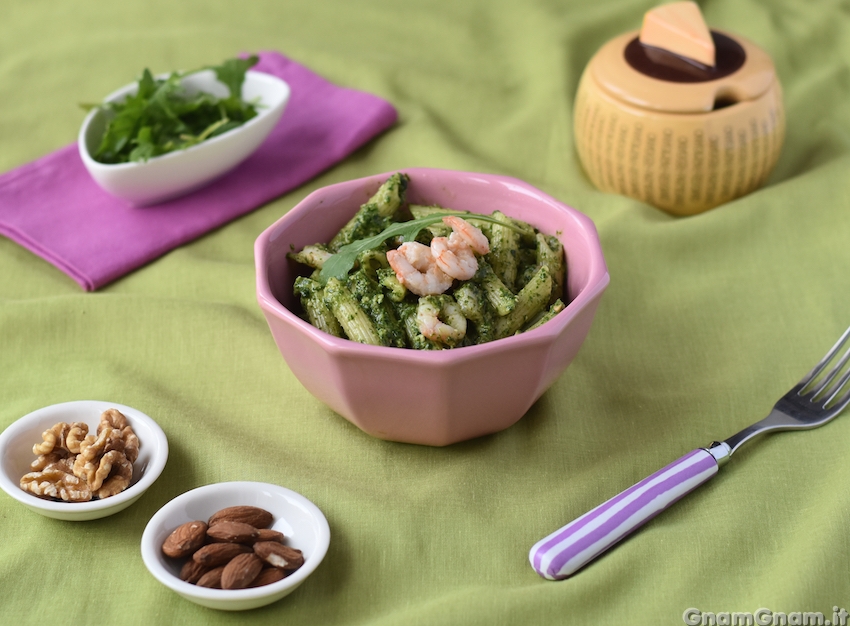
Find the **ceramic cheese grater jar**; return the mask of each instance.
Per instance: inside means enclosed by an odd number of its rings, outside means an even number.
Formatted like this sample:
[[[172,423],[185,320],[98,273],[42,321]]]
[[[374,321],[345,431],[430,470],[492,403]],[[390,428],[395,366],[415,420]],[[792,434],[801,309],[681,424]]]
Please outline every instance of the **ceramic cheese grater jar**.
[[[739,36],[708,29],[696,3],[678,2],[654,8],[645,15],[641,30],[620,35],[604,45],[589,62],[581,78],[575,102],[574,131],[579,159],[592,182],[601,190],[633,197],[676,215],[693,215],[753,191],[764,183],[776,163],[784,138],[785,123],[781,89],[771,57],[756,45]]]

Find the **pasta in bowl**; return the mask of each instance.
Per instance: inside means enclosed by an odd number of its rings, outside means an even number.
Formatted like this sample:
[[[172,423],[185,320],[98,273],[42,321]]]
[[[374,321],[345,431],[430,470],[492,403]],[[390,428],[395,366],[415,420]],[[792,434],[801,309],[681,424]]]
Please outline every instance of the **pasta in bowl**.
[[[330,334],[366,344],[419,349],[445,349],[484,343],[536,328],[564,309],[563,288],[565,269],[563,246],[556,236],[547,236],[526,222],[508,216],[497,210],[488,216],[434,205],[426,206],[405,202],[410,178],[402,172],[390,176],[329,242],[309,245],[287,256],[312,270],[311,276],[296,277],[293,291],[299,297],[306,321]]]
[[[608,283],[608,275],[595,227],[589,218],[520,180],[501,176],[422,168],[378,175],[337,184],[315,191],[259,236],[255,245],[257,297],[279,350],[295,376],[317,398],[365,432],[381,439],[440,446],[503,430],[518,421],[573,360],[587,334],[600,299]],[[404,264],[390,264],[394,254],[402,254],[408,265],[416,266],[418,252],[408,254],[401,246],[414,242],[431,248],[431,259],[440,255],[439,237],[444,246],[466,260],[473,258],[478,266],[466,281],[452,277],[444,292],[419,294],[418,278],[408,281]],[[403,338],[372,322],[377,339],[363,341],[357,324],[347,330],[339,319],[371,317],[350,277],[371,266],[374,281],[387,283],[376,299],[384,303],[398,297],[408,308],[395,309]],[[496,264],[493,253],[501,250],[497,234],[502,226],[512,240],[529,242],[507,254],[528,256],[528,263],[518,263],[512,288],[502,294],[507,315],[493,314],[498,297],[487,298],[486,277]],[[374,223],[374,216],[362,215],[364,205],[374,204],[394,179],[404,194],[393,201],[406,217]],[[456,243],[472,227],[487,237],[491,251],[465,250]],[[343,331],[324,325],[316,314],[343,308],[349,313],[333,316]],[[429,338],[420,323],[422,317],[450,327]],[[344,246],[370,237],[382,239],[376,246],[353,250]],[[467,318],[464,336],[451,336],[460,324],[458,316]],[[482,299],[489,319],[473,319]],[[538,256],[538,239],[546,243],[542,261]],[[389,227],[404,233],[383,237]],[[360,235],[349,237],[345,232],[359,228]],[[309,264],[305,255],[323,257]],[[530,301],[534,307],[514,315]],[[541,296],[540,283],[550,285]],[[474,293],[464,302],[464,290]],[[428,274],[427,263],[419,273]]]

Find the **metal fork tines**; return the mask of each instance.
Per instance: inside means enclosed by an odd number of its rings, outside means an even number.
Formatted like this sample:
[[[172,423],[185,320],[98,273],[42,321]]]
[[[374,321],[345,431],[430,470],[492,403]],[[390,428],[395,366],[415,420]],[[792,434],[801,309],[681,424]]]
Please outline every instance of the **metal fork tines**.
[[[836,343],[814,368],[783,396],[777,402],[767,417],[737,433],[723,442],[729,448],[726,454],[730,455],[744,443],[756,435],[773,430],[808,429],[823,425],[841,412],[850,402],[850,389],[844,389],[850,379],[850,369],[841,373],[850,359],[850,348],[835,362],[838,355],[850,336],[849,327]],[[834,362],[832,368],[826,371],[827,366]]]
[[[840,413],[850,402],[850,347],[839,357],[850,336],[849,327],[834,346],[809,373],[777,402],[767,417],[722,442],[715,442],[705,448],[697,448],[536,543],[529,552],[530,564],[542,577],[555,580],[569,577],[636,529],[685,495],[717,474],[718,470],[741,445],[758,434],[775,430],[808,429],[823,425]]]

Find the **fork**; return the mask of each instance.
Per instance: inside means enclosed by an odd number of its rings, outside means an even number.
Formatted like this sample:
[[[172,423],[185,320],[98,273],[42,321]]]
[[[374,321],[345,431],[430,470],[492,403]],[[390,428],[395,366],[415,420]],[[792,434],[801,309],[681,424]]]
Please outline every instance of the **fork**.
[[[721,442],[712,442],[709,446],[692,451],[536,543],[530,550],[529,559],[534,571],[551,581],[567,578],[675,502],[714,476],[740,446],[757,435],[770,431],[811,429],[827,423],[841,412],[850,402],[850,388],[841,394],[850,377],[850,369],[839,376],[850,357],[850,347],[824,375],[824,370],[835,359],[850,336],[849,327],[832,348],[808,374],[779,399],[766,417]]]

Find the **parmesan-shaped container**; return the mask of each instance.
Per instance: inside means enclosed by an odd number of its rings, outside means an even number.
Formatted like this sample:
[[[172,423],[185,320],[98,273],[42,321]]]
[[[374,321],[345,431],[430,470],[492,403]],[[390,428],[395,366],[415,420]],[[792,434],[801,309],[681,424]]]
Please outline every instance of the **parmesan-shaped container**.
[[[785,123],[781,89],[770,55],[743,37],[706,28],[696,4],[688,1],[659,6],[646,14],[642,30],[626,33],[606,43],[588,63],[579,84],[575,105],[574,130],[579,159],[592,182],[601,190],[630,196],[677,215],[693,215],[746,194],[763,185],[777,161],[784,138]]]

